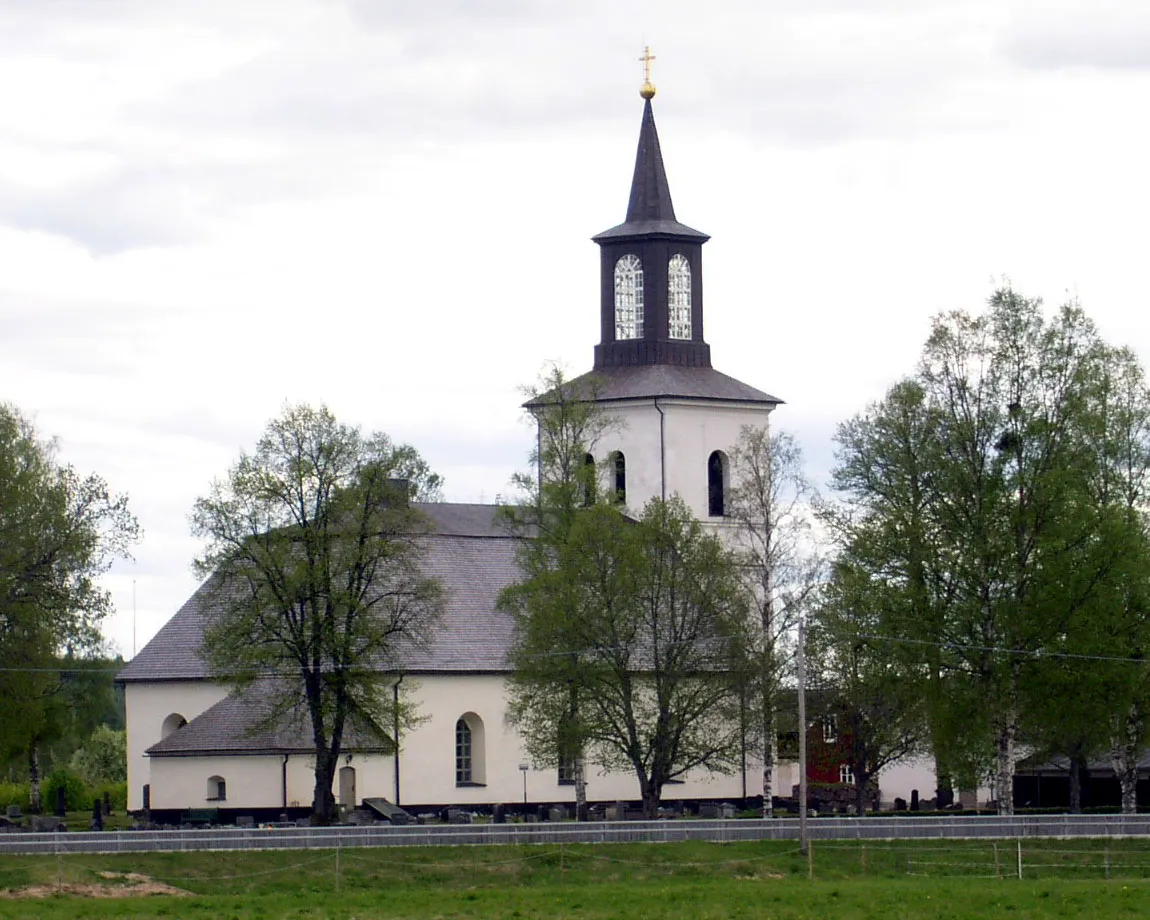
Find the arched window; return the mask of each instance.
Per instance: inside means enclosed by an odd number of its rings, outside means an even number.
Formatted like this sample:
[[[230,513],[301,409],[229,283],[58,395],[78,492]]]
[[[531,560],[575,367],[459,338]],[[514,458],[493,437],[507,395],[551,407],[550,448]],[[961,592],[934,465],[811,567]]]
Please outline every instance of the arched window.
[[[206,797],[207,801],[212,801],[221,802],[226,801],[226,782],[223,777],[216,775],[208,778],[207,783],[207,792]]]
[[[687,258],[681,254],[675,254],[669,261],[668,276],[669,337],[673,339],[692,339],[691,281],[691,269]]]
[[[728,462],[726,456],[720,451],[713,451],[709,458],[707,467],[708,485],[708,512],[711,517],[721,517],[725,515],[728,486]]]
[[[580,483],[582,507],[590,507],[594,504],[596,493],[596,484],[597,474],[595,458],[588,452],[584,457]]]
[[[632,254],[625,254],[616,263],[614,273],[615,307],[615,336],[617,340],[637,339],[642,338],[644,330],[644,285],[642,264],[639,258]]]
[[[161,740],[167,738],[174,732],[183,727],[187,724],[187,720],[179,713],[172,713],[164,719],[161,728]]]
[[[614,486],[613,489],[613,496],[615,501],[621,504],[626,504],[626,466],[624,453],[620,451],[617,451],[612,454],[612,466]]]
[[[483,722],[477,714],[470,712],[458,718],[455,728],[455,770],[457,786],[485,785],[485,746]]]

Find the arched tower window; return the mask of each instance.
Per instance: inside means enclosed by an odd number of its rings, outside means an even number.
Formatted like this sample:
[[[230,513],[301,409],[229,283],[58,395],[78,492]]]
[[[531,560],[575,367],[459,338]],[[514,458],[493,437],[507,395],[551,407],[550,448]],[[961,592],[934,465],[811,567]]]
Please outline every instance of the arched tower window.
[[[626,504],[626,463],[624,454],[620,451],[617,451],[612,454],[612,466],[614,486],[614,500],[621,504]]]
[[[467,712],[457,720],[455,728],[455,766],[456,784],[465,786],[485,784],[485,749],[484,728],[482,720],[475,712]]]
[[[692,339],[692,320],[691,269],[687,258],[681,254],[676,254],[671,257],[668,267],[668,292],[669,336],[673,339]]]
[[[708,512],[710,517],[723,517],[726,513],[727,495],[729,484],[728,460],[722,451],[715,451],[710,454],[707,467],[708,485]]]
[[[617,340],[637,339],[643,337],[644,325],[644,282],[642,264],[639,258],[633,254],[625,254],[616,263],[614,273],[615,307],[615,336]]]
[[[591,507],[595,502],[597,472],[595,458],[588,452],[584,457],[580,484],[582,507]]]

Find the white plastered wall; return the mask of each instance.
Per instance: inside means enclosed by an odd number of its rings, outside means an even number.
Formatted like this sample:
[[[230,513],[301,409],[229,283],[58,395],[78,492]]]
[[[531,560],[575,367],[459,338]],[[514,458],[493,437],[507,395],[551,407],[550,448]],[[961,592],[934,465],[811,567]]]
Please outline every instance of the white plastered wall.
[[[143,808],[143,786],[151,783],[151,759],[144,754],[147,749],[161,740],[161,732],[164,721],[169,715],[178,714],[189,722],[226,696],[226,689],[221,685],[206,681],[167,681],[163,682],[127,682],[125,688],[128,771],[128,808],[134,810]]]
[[[603,462],[615,451],[623,451],[626,465],[627,507],[636,516],[650,498],[671,497],[676,492],[700,521],[721,525],[721,519],[711,519],[708,514],[708,461],[713,451],[720,450],[729,455],[744,426],[767,427],[772,405],[721,402],[711,400],[646,399],[617,403],[603,403],[603,409],[617,422],[595,446],[595,460]]]

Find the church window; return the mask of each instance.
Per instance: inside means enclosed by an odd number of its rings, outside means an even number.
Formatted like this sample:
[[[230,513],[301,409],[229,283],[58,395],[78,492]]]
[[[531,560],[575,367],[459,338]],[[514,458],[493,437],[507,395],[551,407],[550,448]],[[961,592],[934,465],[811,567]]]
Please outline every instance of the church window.
[[[165,718],[161,727],[161,740],[167,738],[174,732],[187,725],[187,721],[180,713],[172,713]]]
[[[708,486],[708,512],[711,517],[723,517],[726,513],[728,482],[728,461],[723,451],[715,451],[710,455],[707,466]]]
[[[470,783],[472,779],[472,732],[465,719],[459,719],[456,724],[455,757],[456,783]]]
[[[583,464],[580,474],[580,494],[582,507],[591,507],[595,500],[597,471],[594,456],[587,452],[584,456]]]
[[[615,296],[615,336],[617,340],[641,339],[644,331],[644,278],[642,264],[639,258],[631,253],[623,256],[616,262],[614,274]]]
[[[615,451],[612,456],[612,461],[614,484],[614,500],[621,504],[626,504],[626,465],[624,453],[620,451]]]
[[[206,800],[219,802],[226,801],[226,782],[223,777],[216,775],[208,778],[207,783],[207,791]]]
[[[485,784],[485,751],[483,722],[477,714],[470,712],[458,718],[455,727],[455,773],[457,786],[480,786]]]
[[[669,260],[668,272],[669,337],[673,339],[692,339],[691,269],[687,258],[681,254],[676,254]]]
[[[851,765],[847,763],[842,763],[839,767],[839,782],[843,784],[852,785],[855,783],[855,777]]]

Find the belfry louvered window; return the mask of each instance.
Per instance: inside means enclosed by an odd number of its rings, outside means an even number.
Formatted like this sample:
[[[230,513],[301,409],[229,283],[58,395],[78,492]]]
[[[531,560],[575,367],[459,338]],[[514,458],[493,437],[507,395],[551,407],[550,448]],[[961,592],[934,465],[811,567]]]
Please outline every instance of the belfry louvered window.
[[[669,261],[668,276],[669,337],[673,339],[692,339],[691,293],[691,269],[687,258],[681,254],[675,254]]]
[[[614,273],[615,309],[615,336],[617,340],[637,339],[642,338],[644,330],[644,281],[642,264],[639,258],[631,253],[621,257],[616,263]]]

